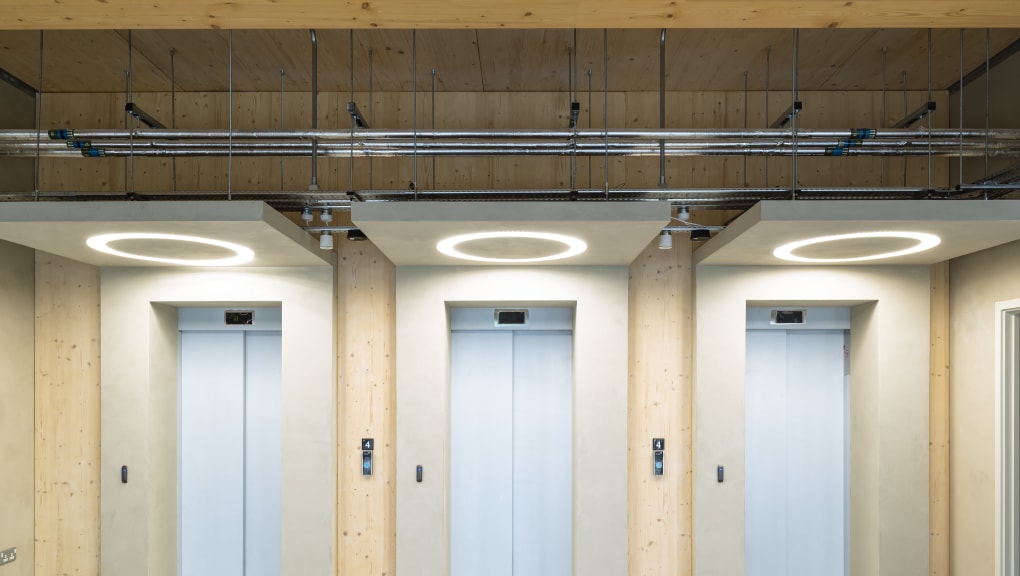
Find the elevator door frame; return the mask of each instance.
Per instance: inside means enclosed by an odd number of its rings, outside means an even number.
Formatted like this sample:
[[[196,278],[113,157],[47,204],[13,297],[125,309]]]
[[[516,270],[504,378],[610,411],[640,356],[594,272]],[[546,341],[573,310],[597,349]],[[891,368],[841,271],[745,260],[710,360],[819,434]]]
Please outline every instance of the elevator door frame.
[[[745,333],[783,332],[786,336],[784,343],[784,354],[787,349],[790,334],[809,333],[840,335],[843,341],[843,374],[841,403],[842,429],[842,488],[843,576],[851,576],[851,550],[850,545],[851,523],[850,494],[850,446],[852,442],[850,420],[851,401],[850,394],[851,379],[849,358],[850,344],[851,312],[850,307],[816,307],[792,305],[775,307],[747,307]],[[793,324],[776,323],[775,310],[800,310],[804,312],[803,323]],[[746,468],[748,459],[745,451],[745,480],[744,497],[747,498],[748,479],[751,471]],[[788,485],[790,471],[788,467],[783,471]],[[750,408],[745,405],[745,427]],[[747,561],[747,541],[745,541],[745,564]],[[747,522],[747,509],[745,500],[745,527]],[[750,429],[745,429],[745,435],[751,435]],[[745,377],[745,398],[748,381]],[[745,367],[750,361],[745,357]],[[787,562],[786,570],[791,569]],[[790,446],[787,439],[785,446]],[[788,379],[784,388],[789,384]],[[786,523],[784,515],[784,528]]]
[[[576,370],[575,363],[574,317],[576,311],[571,307],[509,306],[480,308],[469,306],[449,307],[448,312],[450,347],[450,458],[447,471],[450,482],[451,494],[449,498],[450,529],[449,548],[451,575],[454,569],[454,547],[453,490],[454,478],[453,445],[455,441],[452,429],[455,416],[453,409],[454,334],[486,333],[508,335],[509,341],[505,344],[510,347],[509,362],[509,392],[514,405],[509,414],[512,423],[517,421],[516,403],[517,385],[515,378],[517,367],[518,338],[528,334],[569,336],[570,357],[569,368],[569,398],[567,407],[568,463],[569,469],[566,474],[569,488],[566,516],[569,527],[567,561],[570,567],[568,573],[574,573],[574,492],[576,486],[573,461],[575,444],[573,414]],[[516,522],[518,514],[516,495],[518,436],[511,423],[510,436],[510,474],[509,535],[510,574],[515,573],[520,552],[517,545],[519,527]],[[499,324],[499,310],[527,310],[526,322],[522,324]]]
[[[1020,447],[1018,437],[1020,433],[1020,299],[996,303],[996,330],[995,367],[997,375],[995,390],[995,469],[995,528],[996,534],[995,575],[1014,576],[1020,573],[1020,548],[1016,541],[1020,531]]]
[[[177,576],[192,576],[184,573],[185,563],[183,559],[184,527],[183,517],[184,445],[184,337],[186,333],[198,333],[219,334],[237,333],[242,336],[241,365],[243,372],[241,386],[241,441],[240,470],[242,491],[241,502],[241,576],[264,574],[261,569],[253,569],[248,566],[249,555],[264,555],[264,551],[248,550],[247,539],[249,510],[246,493],[249,477],[248,445],[249,441],[248,370],[248,333],[263,335],[277,334],[279,346],[280,379],[277,392],[282,396],[283,385],[282,357],[283,353],[282,308],[278,306],[232,306],[228,307],[178,307],[178,342],[177,367],[178,371],[177,402],[178,415],[177,486]],[[276,504],[278,525],[275,530],[280,538],[276,554],[277,567],[282,573],[282,455],[282,409],[277,417],[281,426],[275,439],[280,451],[276,458],[281,473],[275,481],[280,490]],[[254,322],[249,325],[227,325],[224,314],[229,310],[249,310],[254,312]]]

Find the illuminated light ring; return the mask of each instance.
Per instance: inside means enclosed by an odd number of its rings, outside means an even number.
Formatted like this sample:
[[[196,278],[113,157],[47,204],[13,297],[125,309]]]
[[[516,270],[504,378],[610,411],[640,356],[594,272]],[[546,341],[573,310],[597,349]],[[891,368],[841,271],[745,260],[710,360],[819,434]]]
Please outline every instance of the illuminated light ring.
[[[446,255],[456,258],[474,261],[494,263],[526,263],[550,261],[569,258],[587,251],[587,244],[580,239],[565,235],[541,232],[511,231],[503,232],[486,232],[458,235],[447,238],[439,242],[436,247],[438,251]],[[496,258],[472,255],[460,251],[456,248],[461,243],[480,240],[497,238],[521,238],[547,240],[561,243],[566,246],[566,250],[552,255],[530,258]]]
[[[778,258],[790,261],[812,263],[827,263],[856,262],[892,258],[921,252],[932,248],[940,244],[941,239],[937,236],[928,233],[905,231],[880,231],[878,232],[864,232],[825,236],[789,243],[775,249],[773,255]],[[812,258],[797,256],[792,253],[796,250],[808,246],[823,243],[860,238],[903,238],[917,240],[917,244],[906,249],[870,255],[847,258]]]
[[[94,236],[88,239],[86,243],[92,249],[109,254],[131,259],[170,264],[189,266],[229,266],[242,264],[251,261],[254,257],[254,252],[246,247],[225,241],[195,236],[159,233],[113,233]],[[225,258],[207,259],[187,259],[167,258],[124,252],[110,247],[108,243],[124,240],[136,240],[169,240],[209,245],[218,247],[233,251],[236,255]]]

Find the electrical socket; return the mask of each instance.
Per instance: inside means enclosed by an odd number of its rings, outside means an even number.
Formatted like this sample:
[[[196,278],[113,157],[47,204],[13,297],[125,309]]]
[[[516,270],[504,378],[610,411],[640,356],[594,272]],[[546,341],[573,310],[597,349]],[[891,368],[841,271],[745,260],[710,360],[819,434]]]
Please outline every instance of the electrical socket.
[[[0,565],[2,565],[15,561],[17,556],[17,548],[13,547],[5,550],[0,550]]]

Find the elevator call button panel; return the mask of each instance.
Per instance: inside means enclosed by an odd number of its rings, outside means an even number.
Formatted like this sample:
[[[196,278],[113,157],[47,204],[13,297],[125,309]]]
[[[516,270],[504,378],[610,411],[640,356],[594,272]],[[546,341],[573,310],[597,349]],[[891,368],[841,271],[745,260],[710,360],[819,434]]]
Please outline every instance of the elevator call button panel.
[[[371,476],[373,472],[373,462],[374,438],[361,438],[362,458],[362,476]]]
[[[653,452],[653,476],[664,476],[664,449],[665,443],[664,438],[653,438],[652,444]]]

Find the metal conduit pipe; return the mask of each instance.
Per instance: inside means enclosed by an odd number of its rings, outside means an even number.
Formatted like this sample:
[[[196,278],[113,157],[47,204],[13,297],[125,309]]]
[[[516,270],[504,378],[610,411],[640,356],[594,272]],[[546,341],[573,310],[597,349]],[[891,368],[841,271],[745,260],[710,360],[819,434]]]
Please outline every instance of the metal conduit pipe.
[[[37,145],[42,150],[79,150],[99,147],[109,149],[132,146],[138,149],[154,148],[170,150],[198,149],[205,150],[234,147],[266,150],[287,149],[311,151],[311,144],[306,141],[272,141],[244,140],[235,142],[210,140],[181,141],[177,140],[155,140],[141,143],[128,140],[76,140],[72,141],[47,141]],[[455,149],[476,150],[544,150],[553,152],[576,147],[581,150],[643,149],[664,146],[658,143],[633,140],[606,142],[569,143],[542,141],[510,142],[446,141],[431,141],[417,146],[430,150]],[[788,147],[793,144],[787,140],[752,142],[733,140],[706,140],[667,142],[664,149],[675,151],[708,149],[713,150],[733,149],[737,152],[754,147]],[[844,148],[848,150],[906,148],[922,146],[928,148],[927,140],[873,140],[864,142],[832,140],[815,140],[803,145],[821,148],[834,147]],[[353,149],[366,153],[381,153],[415,146],[411,141],[393,140],[394,141],[366,143]],[[985,143],[976,139],[958,140],[933,140],[930,145],[943,148],[984,149]],[[17,140],[0,140],[0,149],[14,149],[36,144],[27,139]],[[989,145],[994,149],[1012,149],[1020,146],[1020,140],[999,140]],[[320,150],[351,150],[351,145],[344,143],[327,142],[315,146]]]
[[[674,190],[657,188],[637,190],[614,190],[592,189],[573,191],[555,189],[513,190],[432,190],[419,192],[419,198],[438,200],[506,201],[528,199],[543,201],[570,199],[586,201],[664,201],[693,208],[746,207],[764,199],[786,197],[791,191],[786,188],[735,188]],[[961,200],[951,197],[951,190],[928,190],[921,188],[806,188],[798,190],[804,200],[863,199],[873,200],[915,198],[920,194],[927,194],[931,200]],[[234,191],[234,199],[266,201],[279,209],[296,209],[311,205],[345,210],[350,208],[351,202],[344,193],[310,193],[306,191]],[[123,200],[122,194],[88,194],[43,192],[39,200],[60,201],[88,201]],[[364,190],[356,193],[367,201],[403,201],[412,198],[412,192],[405,190]],[[176,192],[158,195],[163,200],[192,201],[219,200],[223,198],[223,193],[197,192]],[[32,199],[35,193],[0,194],[0,200],[11,201]]]
[[[495,146],[518,147],[572,145],[572,143],[554,139],[522,139],[518,140],[504,139],[482,140],[450,138],[429,140],[416,145],[433,147],[454,146],[476,147]],[[792,145],[792,138],[767,138],[747,139],[725,138],[692,138],[686,139],[667,140],[664,145],[674,147],[715,146]],[[898,145],[927,145],[928,138],[892,138],[861,141],[827,138],[818,138],[807,141],[805,145],[824,146],[840,146],[848,148],[875,147]],[[363,142],[326,141],[317,143],[319,148],[328,147],[359,148],[383,148],[389,146],[414,146],[413,139],[395,138],[384,140],[370,140]],[[140,142],[135,139],[135,145],[149,145],[160,144],[198,147],[229,143],[224,139],[147,139]],[[659,146],[658,141],[643,139],[614,139],[607,142],[601,139],[577,141],[578,146],[594,147],[617,146]],[[43,146],[49,145],[72,148],[109,145],[113,143],[128,143],[128,139],[90,139],[86,140],[51,141],[43,142]],[[268,140],[261,139],[234,139],[235,143],[255,144],[267,147],[311,146],[310,140],[294,139]],[[932,144],[960,145],[960,138],[932,138]],[[991,141],[996,145],[1007,145],[1020,143],[1020,138],[1012,139],[1003,138]],[[978,138],[963,138],[964,145],[984,145],[983,141]],[[0,140],[0,145],[31,142],[29,139]]]
[[[99,143],[85,142],[80,146],[70,147],[57,143],[47,143],[37,146],[28,141],[0,143],[0,156],[21,156],[26,151],[37,151],[46,156],[66,156],[85,155],[94,150],[109,152],[134,149],[137,155],[181,156],[190,155],[213,156],[230,153],[231,149],[261,156],[308,156],[311,152],[311,144],[296,142],[275,143],[255,142],[226,143],[218,142],[157,142],[145,144],[117,141]],[[418,146],[418,153],[433,156],[560,156],[568,153],[591,156],[609,153],[615,155],[646,155],[664,150],[660,146],[650,143],[600,143],[575,146],[551,143],[521,143],[513,144],[463,143],[434,143]],[[731,142],[710,143],[672,143],[665,146],[665,153],[670,156],[707,156],[784,155],[794,150],[788,142],[753,144]],[[824,142],[799,146],[805,153],[826,156],[911,156],[920,151],[927,153],[928,146],[922,143],[900,142],[876,143],[866,146],[846,148]],[[358,157],[384,157],[401,156],[415,148],[409,143],[389,143],[384,145],[351,148],[340,144],[324,144],[316,147],[317,152],[331,156],[346,154]],[[962,148],[959,142],[939,141],[931,144],[932,152],[940,156],[967,157],[984,154],[985,147],[977,142],[967,142]],[[997,142],[987,146],[987,153],[997,157],[1017,156],[1020,142]]]
[[[607,153],[617,156],[648,156],[659,152],[654,146],[611,146],[607,148],[598,146],[570,150],[560,146],[508,147],[467,147],[449,146],[417,151],[424,156],[459,156],[476,157],[511,156],[561,156],[575,154],[582,156],[595,156]],[[751,146],[729,147],[698,146],[667,148],[666,155],[673,157],[721,156],[786,156],[794,152],[790,146]],[[798,148],[806,154],[818,156],[858,156],[905,157],[928,153],[928,146],[908,146],[876,147],[837,150],[823,146],[802,146]],[[230,155],[230,146],[193,147],[148,146],[134,149],[136,154],[143,156],[214,156]],[[319,146],[320,153],[330,157],[346,155],[359,158],[372,157],[399,157],[414,153],[414,148],[404,146],[350,150],[340,146]],[[234,151],[251,156],[277,156],[300,157],[310,155],[310,147],[267,147],[243,144],[233,146]],[[130,145],[117,144],[80,151],[63,148],[46,148],[39,151],[45,156],[56,157],[90,156],[89,152],[102,151],[106,156],[133,149]],[[932,145],[932,154],[942,157],[972,157],[984,155],[985,150],[978,146],[967,146],[961,151],[957,145]],[[1020,144],[990,146],[988,153],[994,157],[1020,157]],[[21,156],[36,149],[29,144],[19,144],[7,147],[0,146],[0,156]]]
[[[748,198],[768,194],[781,194],[790,192],[789,188],[783,187],[763,188],[755,187],[739,188],[693,188],[673,189],[653,188],[631,189],[610,189],[611,195],[633,197],[645,197],[657,199],[669,197],[703,196],[715,199],[720,196],[734,195]],[[322,192],[311,194],[306,190],[242,190],[235,193],[241,196],[276,199],[298,199],[332,205],[348,206],[352,203],[346,196],[346,192]],[[805,187],[798,189],[808,193],[822,195],[865,194],[886,194],[893,195],[914,194],[929,191],[922,187]],[[571,189],[498,189],[428,190],[420,192],[441,195],[461,194],[485,197],[496,196],[510,197],[521,194],[548,195],[553,196],[571,194]],[[73,192],[45,192],[46,197],[61,198],[76,198],[84,200],[104,199],[123,200],[121,193],[99,194],[81,194]],[[160,199],[217,199],[223,192],[197,191],[180,191],[176,194],[159,194]],[[366,197],[386,195],[393,196],[412,196],[411,191],[404,189],[367,189],[356,191]],[[602,188],[594,189],[581,188],[577,193],[603,196],[605,192]],[[0,195],[1,197],[17,196],[17,193]]]
[[[221,141],[217,140],[161,140],[137,141],[111,140],[46,141],[40,144],[41,149],[86,149],[94,147],[115,147],[133,145],[137,147],[158,147],[170,149],[184,149],[188,148],[209,149],[234,145],[240,147],[258,147],[266,149],[287,148],[312,149],[309,141],[295,140],[270,141],[260,140]],[[477,149],[500,148],[526,149],[531,148],[545,148],[558,149],[575,144],[553,141],[534,140],[524,141],[498,141],[486,142],[467,140],[437,140],[417,144],[431,149],[454,148]],[[755,141],[722,139],[699,139],[698,140],[670,141],[664,144],[667,149],[728,148],[744,148],[754,146],[792,146],[792,141],[785,139],[764,139]],[[849,149],[927,146],[928,140],[874,140],[862,142],[854,141],[820,139],[811,141],[804,145],[819,147],[840,147]],[[661,145],[655,142],[639,140],[614,140],[607,143],[603,141],[589,141],[577,143],[578,148],[595,149],[629,147],[652,147]],[[404,140],[359,143],[354,150],[387,150],[414,146],[413,142]],[[349,143],[327,142],[316,145],[317,149],[352,149]],[[34,143],[27,139],[15,140],[0,140],[0,147],[16,147]],[[933,146],[961,146],[961,140],[940,139],[931,141]],[[1000,147],[1014,147],[1020,144],[1020,140],[996,140],[990,145]],[[962,141],[964,147],[983,147],[984,143],[976,138]]]
[[[612,129],[607,132],[600,130],[580,130],[575,133],[578,140],[624,139],[646,140],[710,138],[751,139],[787,138],[791,135],[790,130],[774,129],[747,130],[743,129],[693,129],[687,130],[665,129]],[[359,141],[412,138],[416,135],[408,130],[359,130],[352,135],[350,131],[322,130],[268,130],[233,130],[233,139],[308,140]],[[102,139],[228,139],[228,130],[155,130],[81,129],[64,131],[73,138],[93,140]],[[417,139],[542,139],[566,140],[575,136],[574,132],[555,130],[421,130],[417,132]],[[872,130],[873,134],[867,138],[860,138],[858,129],[826,130],[808,130],[798,129],[798,140],[824,138],[865,141],[888,138],[912,139],[929,138],[928,130],[894,129]],[[948,128],[930,130],[931,138],[953,139],[966,138],[988,138],[993,140],[1020,139],[1020,129],[981,130]],[[0,130],[0,140],[36,139],[38,131],[31,129],[16,130]]]
[[[317,42],[315,29],[311,29],[310,33],[312,48],[312,90],[311,101],[312,127],[313,131],[317,131],[317,100],[318,94],[317,71]],[[318,188],[317,183],[317,148],[318,140],[312,136],[312,144],[311,179],[310,190],[314,190]]]
[[[251,140],[237,142],[207,141],[153,141],[140,143],[120,140],[102,141],[44,142],[39,147],[45,150],[80,150],[92,148],[113,149],[132,146],[137,149],[188,150],[200,150],[213,151],[232,147],[264,150],[299,150],[309,153],[313,147],[306,141],[289,141],[275,142]],[[583,152],[610,150],[660,149],[659,143],[639,141],[624,141],[572,143],[535,141],[519,142],[434,141],[418,145],[419,149],[435,152],[454,149],[489,152],[506,150],[515,151],[538,151],[553,153],[576,149]],[[772,148],[781,149],[793,147],[789,140],[752,142],[722,140],[667,142],[664,149],[673,154],[697,152],[702,150],[725,151],[738,154],[745,150]],[[922,141],[874,141],[859,145],[836,141],[819,140],[800,145],[810,148],[842,148],[853,153],[880,150],[906,150],[919,147],[927,148],[929,143]],[[322,143],[315,147],[319,150],[332,151],[340,150],[364,154],[383,154],[404,149],[414,149],[414,143],[405,141],[390,141],[353,146],[341,143]],[[1009,150],[1020,147],[1020,141],[1002,140],[989,144],[992,150]],[[35,145],[29,141],[0,141],[0,149],[14,149]],[[962,148],[959,140],[933,140],[931,146],[938,148]],[[963,150],[984,150],[984,144],[972,138],[963,142]]]
[[[232,154],[249,157],[308,157],[312,151],[310,147],[266,147],[241,145],[187,148],[119,145],[81,150],[62,148],[38,149],[30,144],[20,143],[10,146],[0,146],[0,157],[29,157],[38,152],[43,157],[127,157],[132,155],[142,157],[224,157]],[[322,153],[329,157],[352,156],[356,158],[377,157],[406,157],[416,155],[443,157],[488,157],[499,156],[516,157],[531,156],[538,157],[579,155],[584,156],[659,156],[659,146],[631,146],[589,147],[572,150],[568,147],[555,147],[464,147],[434,148],[394,147],[383,149],[357,149],[353,151],[343,147],[323,147]],[[666,155],[671,157],[750,156],[791,156],[794,150],[790,146],[746,147],[736,148],[719,147],[666,148]],[[798,146],[797,154],[807,156],[888,156],[899,157],[922,156],[929,154],[928,147],[878,147],[847,149],[837,154],[825,147],[810,146]],[[1020,144],[1015,145],[989,148],[988,155],[992,157],[1020,157]],[[931,147],[932,155],[940,157],[957,157],[960,153],[957,145]],[[964,148],[963,155],[967,157],[979,157],[985,154],[983,149],[973,146]]]

